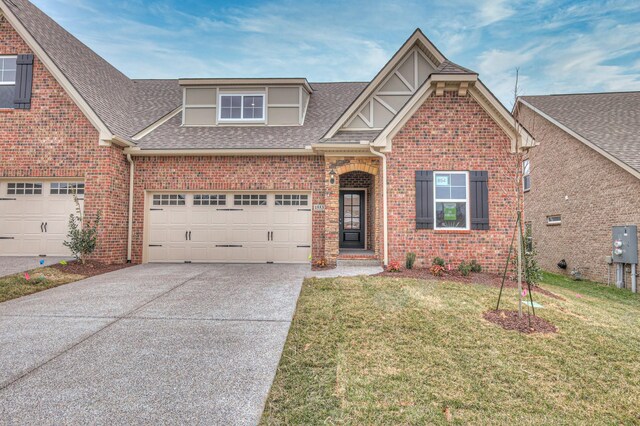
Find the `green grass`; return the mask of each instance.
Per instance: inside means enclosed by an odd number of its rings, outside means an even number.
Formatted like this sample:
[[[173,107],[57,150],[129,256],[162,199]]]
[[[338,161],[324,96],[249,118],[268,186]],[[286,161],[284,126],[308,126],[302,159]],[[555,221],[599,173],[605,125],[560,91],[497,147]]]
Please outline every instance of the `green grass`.
[[[24,273],[0,277],[0,302],[2,302],[27,295],[58,286],[83,279],[84,275],[69,274],[52,267],[39,268],[29,271],[30,279],[26,280]]]
[[[329,279],[310,279],[305,281],[278,371],[263,414],[262,424],[623,424],[640,424],[640,298],[628,292],[584,281],[578,282],[547,274],[543,286],[567,300],[561,300],[534,294],[534,299],[545,306],[536,313],[558,326],[559,332],[553,335],[527,335],[505,330],[482,319],[482,313],[495,305],[498,289],[485,286],[380,277],[364,277]],[[516,291],[505,290],[505,308],[516,309]],[[451,414],[448,421],[444,415],[445,408]]]

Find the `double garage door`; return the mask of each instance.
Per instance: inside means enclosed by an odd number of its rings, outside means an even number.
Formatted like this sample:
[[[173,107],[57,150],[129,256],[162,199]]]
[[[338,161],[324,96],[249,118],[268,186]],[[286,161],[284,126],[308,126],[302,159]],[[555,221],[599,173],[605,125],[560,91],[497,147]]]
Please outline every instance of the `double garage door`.
[[[76,206],[72,195],[76,193],[79,201],[82,206],[84,195],[84,183],[80,182],[22,181],[15,181],[0,181],[0,256],[70,256],[70,251],[62,244],[67,235],[69,216],[75,212]]]
[[[190,193],[173,192],[149,194],[148,213],[147,261],[152,262],[209,262],[254,263],[274,262],[283,263],[307,263],[311,252],[311,196],[306,193]]]

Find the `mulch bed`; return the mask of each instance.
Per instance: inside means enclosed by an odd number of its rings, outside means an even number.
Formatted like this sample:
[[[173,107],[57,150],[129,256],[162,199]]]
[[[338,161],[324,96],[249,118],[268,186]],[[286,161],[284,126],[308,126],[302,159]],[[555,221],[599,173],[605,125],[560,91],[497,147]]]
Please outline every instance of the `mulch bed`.
[[[426,268],[415,268],[413,269],[404,269],[399,272],[394,272],[384,271],[376,275],[378,276],[421,279],[433,281],[445,281],[458,282],[468,284],[480,284],[500,288],[502,281],[502,276],[500,275],[485,273],[472,273],[468,276],[461,275],[459,271],[455,270],[449,271],[443,276],[435,276]],[[566,300],[560,296],[547,290],[537,286],[532,286],[533,291],[553,298],[559,300]],[[505,288],[510,288],[517,289],[517,281],[507,279],[504,284]],[[523,288],[527,288],[526,284],[523,284]]]
[[[66,273],[80,275],[87,277],[99,275],[132,266],[132,264],[106,264],[94,261],[88,261],[84,264],[77,261],[70,261],[65,265],[59,263],[50,266]]]
[[[507,330],[512,330],[527,334],[536,333],[548,334],[557,332],[557,328],[553,324],[538,316],[530,316],[524,312],[522,318],[518,318],[518,311],[496,310],[489,311],[483,313],[483,318],[490,322],[498,325]]]

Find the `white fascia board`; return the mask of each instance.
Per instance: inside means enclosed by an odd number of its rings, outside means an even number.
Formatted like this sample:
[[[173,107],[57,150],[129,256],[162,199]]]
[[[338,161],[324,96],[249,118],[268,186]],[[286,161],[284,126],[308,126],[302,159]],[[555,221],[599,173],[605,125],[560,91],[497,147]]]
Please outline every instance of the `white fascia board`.
[[[124,153],[134,156],[283,156],[290,155],[294,156],[305,155],[315,155],[313,151],[305,148],[301,149],[141,149],[138,147],[125,148]]]

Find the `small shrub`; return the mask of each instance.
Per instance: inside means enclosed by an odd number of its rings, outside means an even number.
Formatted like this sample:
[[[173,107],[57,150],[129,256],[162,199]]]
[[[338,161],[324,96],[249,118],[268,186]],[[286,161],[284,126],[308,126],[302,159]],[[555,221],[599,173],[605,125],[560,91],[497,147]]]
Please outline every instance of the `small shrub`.
[[[327,263],[326,259],[322,258],[324,259],[320,259],[314,262],[313,261],[313,266],[317,268],[325,268],[327,267]]]
[[[401,265],[399,261],[391,261],[387,267],[387,271],[390,272],[400,272],[401,270]]]
[[[469,276],[472,270],[471,264],[464,261],[463,261],[459,264],[458,269],[458,270],[462,276]]]
[[[482,272],[482,267],[475,259],[470,262],[471,272],[475,273],[479,273]]]
[[[433,260],[432,264],[435,265],[441,266],[444,270],[444,268],[446,265],[446,264],[445,260],[439,257],[435,257]]]
[[[69,220],[69,230],[67,236],[68,240],[63,241],[63,245],[69,248],[74,257],[84,265],[86,261],[86,257],[95,251],[97,245],[98,229],[101,219],[101,215],[100,211],[97,212],[93,221],[87,218],[82,211],[76,195],[73,196],[76,207],[76,214],[71,214]]]
[[[441,265],[437,264],[433,264],[429,269],[431,274],[435,276],[439,277],[443,276],[445,272],[445,268]]]
[[[413,269],[414,264],[416,259],[416,254],[412,252],[410,252],[406,254],[406,259],[405,263],[406,269]]]

